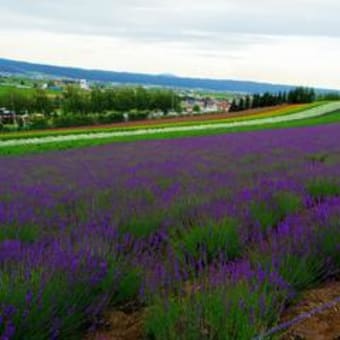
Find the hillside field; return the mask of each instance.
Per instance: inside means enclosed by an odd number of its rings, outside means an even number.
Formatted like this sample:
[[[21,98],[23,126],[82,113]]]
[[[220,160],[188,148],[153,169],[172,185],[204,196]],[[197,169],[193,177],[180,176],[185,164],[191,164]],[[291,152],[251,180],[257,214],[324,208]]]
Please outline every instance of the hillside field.
[[[287,307],[296,304],[302,292],[323,282],[338,279],[340,262],[338,249],[340,241],[340,150],[339,145],[340,123],[326,125],[268,130],[206,136],[118,143],[57,152],[0,158],[0,273],[0,336],[9,339],[68,339],[120,337],[155,339],[252,339],[261,336],[280,323],[280,317]],[[124,328],[106,319],[107,313],[115,313],[130,320]],[[110,322],[109,330],[100,325]]]

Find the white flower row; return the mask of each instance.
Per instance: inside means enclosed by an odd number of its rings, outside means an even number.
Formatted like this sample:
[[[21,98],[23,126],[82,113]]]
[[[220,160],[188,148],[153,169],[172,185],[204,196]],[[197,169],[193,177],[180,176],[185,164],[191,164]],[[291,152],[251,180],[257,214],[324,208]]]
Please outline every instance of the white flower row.
[[[221,123],[204,124],[188,126],[176,126],[160,128],[148,128],[129,131],[105,132],[63,135],[64,136],[51,136],[36,138],[18,139],[8,140],[0,142],[0,147],[25,145],[34,144],[43,144],[47,143],[68,141],[87,140],[102,139],[114,137],[132,136],[173,132],[179,132],[205,130],[210,130],[222,128],[229,128],[247,126],[256,126],[266,124],[285,122],[321,116],[340,109],[340,102],[333,102],[293,114],[255,119],[244,121],[225,122]]]

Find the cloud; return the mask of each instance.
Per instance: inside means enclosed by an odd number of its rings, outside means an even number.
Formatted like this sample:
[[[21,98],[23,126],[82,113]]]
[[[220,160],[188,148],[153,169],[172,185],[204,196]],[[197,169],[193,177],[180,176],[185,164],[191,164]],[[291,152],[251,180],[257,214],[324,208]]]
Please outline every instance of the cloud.
[[[136,0],[121,1],[101,0],[92,1],[70,0],[49,1],[43,0],[2,0],[0,7],[4,15],[0,23],[0,27],[5,28],[9,26],[19,29],[42,29],[49,32],[57,32],[79,34],[94,34],[134,39],[142,39],[146,41],[170,41],[182,39],[190,41],[194,37],[188,33],[192,31],[204,33],[209,32],[214,33],[217,38],[230,33],[260,34],[267,35],[307,35],[340,36],[338,17],[340,10],[340,2],[336,0],[325,0],[321,2],[314,0],[288,0],[279,2],[267,0],[240,0],[228,1],[214,0],[206,1],[200,0],[162,1],[146,0],[142,1]]]
[[[340,87],[340,83],[336,76],[340,71],[337,61],[340,57],[340,25],[338,19],[340,4],[339,0],[287,0],[279,2],[270,0],[161,0],[98,0],[94,1],[82,0],[1,0],[0,9],[2,16],[0,23],[0,56],[66,65],[157,73],[168,72],[196,76],[265,80],[288,83],[307,83],[319,85]]]

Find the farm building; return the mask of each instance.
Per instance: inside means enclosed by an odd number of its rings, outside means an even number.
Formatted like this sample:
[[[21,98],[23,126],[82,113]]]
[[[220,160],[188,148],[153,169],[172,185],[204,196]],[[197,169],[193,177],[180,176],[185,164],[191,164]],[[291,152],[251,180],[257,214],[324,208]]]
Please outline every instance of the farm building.
[[[7,109],[8,108],[1,107],[0,110],[0,123],[5,124],[11,124],[15,123],[16,119],[16,113]]]

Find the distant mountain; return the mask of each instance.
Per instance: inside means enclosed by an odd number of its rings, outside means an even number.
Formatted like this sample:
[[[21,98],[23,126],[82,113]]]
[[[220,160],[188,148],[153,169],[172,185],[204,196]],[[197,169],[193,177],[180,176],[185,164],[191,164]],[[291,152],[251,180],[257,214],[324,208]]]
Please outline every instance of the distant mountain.
[[[0,74],[22,75],[29,77],[50,77],[80,79],[85,79],[89,81],[110,82],[120,84],[137,84],[147,86],[160,86],[193,89],[198,89],[220,91],[233,92],[254,93],[286,91],[294,87],[294,86],[281,85],[248,81],[224,80],[180,77],[167,74],[158,75],[142,74],[134,73],[93,70],[70,67],[63,67],[31,63],[0,58]],[[320,92],[325,92],[329,90],[320,90]]]

